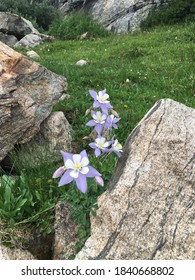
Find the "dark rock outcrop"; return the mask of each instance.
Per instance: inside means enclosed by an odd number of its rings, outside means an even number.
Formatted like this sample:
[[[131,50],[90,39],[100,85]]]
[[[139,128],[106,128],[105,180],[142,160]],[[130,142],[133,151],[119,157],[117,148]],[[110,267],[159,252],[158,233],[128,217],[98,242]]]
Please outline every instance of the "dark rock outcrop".
[[[33,26],[31,22],[22,17],[18,16],[18,15],[6,12],[0,12],[0,41],[10,46],[14,46],[18,47],[21,46],[29,48],[31,48],[37,45],[41,44],[45,41],[50,41],[54,39],[50,36],[39,33]]]

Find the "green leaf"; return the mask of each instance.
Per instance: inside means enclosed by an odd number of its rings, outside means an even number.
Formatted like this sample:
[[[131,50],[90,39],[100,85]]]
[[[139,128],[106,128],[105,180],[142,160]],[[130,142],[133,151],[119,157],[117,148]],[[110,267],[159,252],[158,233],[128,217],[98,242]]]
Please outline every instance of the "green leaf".
[[[4,196],[5,204],[10,204],[11,196],[11,187],[8,185],[6,185],[5,190]]]
[[[25,198],[20,200],[19,200],[15,207],[15,209],[20,210],[21,207],[26,203],[27,199]]]
[[[5,175],[2,176],[3,181],[5,184],[6,185],[13,186],[15,183],[13,179],[10,178],[12,177]]]
[[[40,193],[37,191],[35,191],[36,198],[40,201],[42,200],[41,197]]]

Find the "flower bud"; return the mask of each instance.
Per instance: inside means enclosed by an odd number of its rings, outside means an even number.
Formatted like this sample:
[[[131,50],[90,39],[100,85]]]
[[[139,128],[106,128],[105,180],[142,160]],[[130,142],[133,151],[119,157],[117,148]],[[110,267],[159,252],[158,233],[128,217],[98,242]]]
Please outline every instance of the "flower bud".
[[[54,172],[54,173],[52,177],[53,178],[57,178],[62,176],[62,175],[65,171],[65,170],[64,166],[60,167]]]
[[[95,176],[95,179],[96,183],[103,187],[104,186],[104,182],[102,178],[103,177],[97,176]]]

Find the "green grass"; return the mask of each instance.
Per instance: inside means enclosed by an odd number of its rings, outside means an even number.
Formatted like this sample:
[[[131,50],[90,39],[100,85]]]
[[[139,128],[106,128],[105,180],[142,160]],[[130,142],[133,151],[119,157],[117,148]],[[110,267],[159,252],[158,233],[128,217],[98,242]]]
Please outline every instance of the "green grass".
[[[79,153],[84,148],[90,153],[90,164],[101,172],[106,184],[104,188],[96,186],[93,180],[89,180],[89,191],[86,195],[81,194],[74,188],[67,186],[57,189],[58,179],[48,183],[57,166],[51,163],[43,169],[45,173],[41,175],[39,171],[29,168],[27,172],[21,172],[28,182],[26,187],[33,196],[25,201],[25,190],[20,205],[22,216],[17,209],[17,201],[15,201],[17,217],[3,217],[5,225],[13,226],[14,223],[32,222],[32,226],[38,226],[48,232],[48,225],[42,224],[43,217],[41,212],[48,207],[52,208],[55,201],[63,198],[73,204],[72,213],[74,218],[80,225],[80,240],[76,247],[76,252],[80,249],[90,233],[89,213],[95,208],[97,198],[106,188],[118,158],[114,155],[108,156],[102,161],[98,161],[92,154],[88,141],[81,139],[92,131],[85,125],[91,116],[84,116],[86,111],[92,104],[92,99],[88,93],[89,89],[100,90],[106,88],[109,95],[111,103],[120,116],[119,128],[113,132],[118,139],[123,145],[132,130],[156,101],[162,98],[170,98],[195,109],[195,79],[194,75],[195,57],[194,41],[195,43],[194,23],[186,24],[154,29],[149,32],[140,32],[136,34],[119,36],[115,35],[100,39],[81,41],[56,41],[50,44],[46,44],[36,47],[35,51],[42,57],[40,63],[52,71],[67,78],[68,84],[68,92],[70,99],[60,102],[54,107],[54,111],[60,110],[64,112],[74,131],[73,136]],[[81,67],[74,65],[80,58],[88,61],[87,65]],[[0,194],[1,201],[9,194],[5,185]],[[53,214],[50,209],[48,221],[52,220]],[[37,207],[30,206],[30,201]],[[32,214],[28,216],[29,207]]]
[[[195,40],[194,27],[193,22],[185,25],[180,25],[162,28],[157,28],[149,32],[143,32],[133,35],[116,36],[90,41],[58,41],[48,45],[37,47],[36,50],[42,58],[41,64],[54,72],[67,78],[68,82],[68,92],[71,96],[68,102],[62,102],[55,106],[54,110],[63,110],[76,132],[76,136],[78,140],[84,136],[83,133],[87,133],[89,129],[85,127],[85,118],[83,117],[86,109],[91,105],[92,100],[88,93],[88,89],[101,90],[106,88],[110,96],[111,103],[120,115],[122,119],[120,123],[119,130],[115,133],[119,135],[123,143],[130,132],[154,103],[161,98],[170,98],[185,104],[188,106],[195,107],[194,74],[195,53],[194,44]],[[88,64],[83,67],[76,66],[75,63],[80,59],[88,60]],[[130,83],[125,83],[128,77]]]

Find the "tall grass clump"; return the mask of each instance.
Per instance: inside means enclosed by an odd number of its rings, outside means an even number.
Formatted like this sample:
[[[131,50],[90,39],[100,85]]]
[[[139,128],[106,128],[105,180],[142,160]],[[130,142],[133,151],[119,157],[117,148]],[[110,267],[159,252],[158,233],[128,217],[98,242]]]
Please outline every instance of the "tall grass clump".
[[[167,5],[165,5],[161,8],[155,9],[151,11],[149,15],[141,24],[141,28],[143,29],[147,29],[155,26],[162,25],[170,25],[183,22],[186,21],[195,21],[195,4],[194,0],[170,0]]]
[[[77,39],[84,33],[89,32],[90,36],[90,37],[94,38],[101,37],[106,37],[112,34],[101,25],[91,19],[91,17],[87,15],[83,12],[72,12],[70,15],[63,19],[60,18],[53,22],[50,27],[49,31],[49,35],[52,35],[61,40],[73,40]]]

